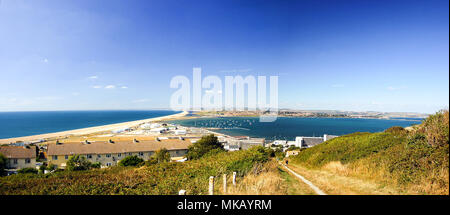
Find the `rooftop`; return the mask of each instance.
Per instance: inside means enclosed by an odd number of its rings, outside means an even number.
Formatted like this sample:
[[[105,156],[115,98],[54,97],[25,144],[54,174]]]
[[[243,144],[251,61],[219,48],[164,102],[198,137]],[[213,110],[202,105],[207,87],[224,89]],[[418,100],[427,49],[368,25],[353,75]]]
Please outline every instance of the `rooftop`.
[[[83,142],[67,142],[60,144],[52,143],[48,145],[48,155],[60,155],[83,154],[99,154],[118,153],[137,152],[156,151],[165,148],[168,150],[172,150],[187,149],[191,142],[190,140],[172,139],[159,140],[161,141],[153,140],[144,140],[136,142],[130,141],[119,141],[111,143],[107,141],[97,141],[87,144]]]
[[[26,147],[22,146],[0,146],[0,154],[2,154],[8,158],[36,158],[36,146],[30,146]]]

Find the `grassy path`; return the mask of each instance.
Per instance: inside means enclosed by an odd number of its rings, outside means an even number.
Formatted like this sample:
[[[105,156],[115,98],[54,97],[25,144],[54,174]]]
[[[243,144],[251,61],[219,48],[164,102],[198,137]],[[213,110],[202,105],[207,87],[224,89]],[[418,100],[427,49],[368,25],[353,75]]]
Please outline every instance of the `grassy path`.
[[[242,178],[243,179],[238,179],[236,187],[231,185],[227,193],[229,195],[315,195],[316,193],[306,184],[299,180],[293,175],[278,165],[277,161],[273,160],[266,163],[260,172],[256,174],[249,174]]]
[[[293,175],[311,188],[316,194],[321,195],[326,195],[326,193],[321,190],[316,186],[308,180],[294,171],[290,169],[290,168],[285,165],[280,163],[280,165],[286,169]]]
[[[337,175],[327,171],[323,170],[308,169],[297,164],[289,164],[289,166],[292,170],[305,177],[315,185],[328,194],[335,195],[390,195],[401,194],[395,189],[389,187],[385,185],[378,184],[374,182],[369,181],[347,176]]]

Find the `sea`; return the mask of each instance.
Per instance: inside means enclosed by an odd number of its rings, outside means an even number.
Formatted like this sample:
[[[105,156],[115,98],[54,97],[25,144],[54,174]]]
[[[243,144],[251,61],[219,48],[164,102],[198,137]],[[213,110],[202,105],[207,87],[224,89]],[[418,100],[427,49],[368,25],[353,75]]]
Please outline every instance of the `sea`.
[[[207,128],[213,131],[234,136],[246,136],[264,138],[267,140],[294,140],[296,136],[314,136],[319,137],[325,134],[336,135],[343,135],[356,132],[380,132],[393,126],[407,127],[416,124],[420,124],[422,119],[418,118],[410,119],[406,118],[396,119],[374,119],[352,118],[307,118],[285,117],[278,117],[275,122],[259,122],[259,117],[219,117],[217,118],[197,118],[182,120],[175,120],[171,122],[179,125],[197,127]]]
[[[51,111],[17,112],[0,112],[0,139],[25,136],[42,134],[63,131],[111,124],[157,117],[175,114],[180,112],[165,110],[151,110],[147,111],[129,110],[125,111]]]

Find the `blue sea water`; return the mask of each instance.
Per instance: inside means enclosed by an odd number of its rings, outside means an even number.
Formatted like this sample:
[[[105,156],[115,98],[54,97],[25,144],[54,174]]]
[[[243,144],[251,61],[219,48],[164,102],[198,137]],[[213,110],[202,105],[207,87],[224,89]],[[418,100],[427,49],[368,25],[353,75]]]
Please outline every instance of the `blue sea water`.
[[[82,128],[138,120],[169,115],[178,113],[174,111],[158,110],[153,110],[151,111],[47,111],[25,112],[0,112],[0,139],[7,138],[34,135],[55,132],[63,131]]]
[[[398,126],[407,127],[412,125],[421,123],[420,119],[394,119],[389,120],[383,119],[367,119],[345,118],[304,118],[280,117],[274,122],[259,122],[259,117],[221,117],[219,118],[201,118],[171,121],[175,123],[186,126],[202,127],[207,128],[217,128],[213,131],[235,136],[248,136],[265,138],[269,140],[277,139],[294,140],[296,136],[322,136],[323,134],[342,135],[357,132],[379,132],[393,126]]]

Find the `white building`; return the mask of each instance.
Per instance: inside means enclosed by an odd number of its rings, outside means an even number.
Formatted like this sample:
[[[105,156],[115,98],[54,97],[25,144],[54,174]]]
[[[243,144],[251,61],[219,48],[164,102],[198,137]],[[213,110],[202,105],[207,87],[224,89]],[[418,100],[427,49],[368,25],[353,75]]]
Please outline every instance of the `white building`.
[[[185,130],[175,130],[174,133],[175,131],[175,135],[184,135],[188,132]]]
[[[288,141],[286,140],[276,140],[271,144],[275,145],[279,145],[286,146]]]

